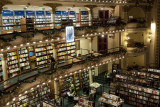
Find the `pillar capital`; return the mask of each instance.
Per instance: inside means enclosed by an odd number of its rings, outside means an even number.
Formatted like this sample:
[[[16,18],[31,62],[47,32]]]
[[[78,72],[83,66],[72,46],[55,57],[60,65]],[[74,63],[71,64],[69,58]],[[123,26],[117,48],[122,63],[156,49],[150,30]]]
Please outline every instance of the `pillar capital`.
[[[90,9],[91,15],[92,17],[93,15],[93,8],[97,7],[97,5],[83,5],[86,7]]]
[[[62,6],[62,4],[56,3],[45,3],[47,4],[43,4],[52,8],[53,15],[56,9],[56,7],[61,6]]]
[[[9,0],[0,0],[0,15],[2,13],[3,7],[3,6],[8,4],[12,4],[13,3]]]

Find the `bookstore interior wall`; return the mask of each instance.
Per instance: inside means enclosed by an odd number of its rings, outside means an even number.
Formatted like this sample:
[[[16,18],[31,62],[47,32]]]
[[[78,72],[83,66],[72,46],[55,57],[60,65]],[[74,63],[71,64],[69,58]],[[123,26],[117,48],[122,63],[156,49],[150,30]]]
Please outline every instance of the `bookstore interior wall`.
[[[127,60],[128,66],[132,66],[135,61],[137,65],[141,66],[145,66],[145,62],[144,58],[145,60],[145,55],[144,54],[139,56],[133,57],[128,57]]]

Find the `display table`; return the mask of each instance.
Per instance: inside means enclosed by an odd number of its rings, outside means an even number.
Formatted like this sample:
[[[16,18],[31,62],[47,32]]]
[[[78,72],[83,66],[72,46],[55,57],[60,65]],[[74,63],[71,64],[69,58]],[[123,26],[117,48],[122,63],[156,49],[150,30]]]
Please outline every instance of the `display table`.
[[[96,82],[95,82],[91,84],[90,83],[90,87],[96,88],[96,89],[100,87],[102,85]]]
[[[102,97],[100,97],[98,101],[102,103],[103,104],[107,104],[112,106],[119,107],[124,103],[124,100],[119,97],[115,95],[109,94],[104,92],[102,95]]]

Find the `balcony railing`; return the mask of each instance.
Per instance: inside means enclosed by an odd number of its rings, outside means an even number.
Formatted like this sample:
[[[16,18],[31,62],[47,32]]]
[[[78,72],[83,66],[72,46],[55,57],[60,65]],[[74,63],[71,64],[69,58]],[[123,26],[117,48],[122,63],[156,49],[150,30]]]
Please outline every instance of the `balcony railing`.
[[[71,20],[69,20],[63,21],[59,23],[55,22],[51,23],[31,23],[23,24],[11,25],[7,25],[5,26],[1,25],[0,28],[1,28],[0,31],[1,32],[0,35],[10,34],[14,32],[14,31],[19,32],[31,32],[35,30],[35,29],[42,30],[47,30],[55,28],[58,29],[65,29],[66,26],[73,26],[78,28],[79,27],[81,28],[89,26],[91,27],[94,26],[92,27],[100,26],[104,27],[115,26],[123,26],[124,24],[123,22],[119,21],[113,21],[98,19],[93,19],[89,21],[74,21],[74,22]],[[9,27],[13,29],[6,30],[3,28],[9,28]],[[36,27],[39,25],[44,26],[42,27]],[[59,24],[62,26],[57,26]]]
[[[147,48],[145,45],[143,48],[133,47],[127,47],[127,52],[128,56],[138,56],[144,54]]]
[[[17,84],[26,83],[34,82],[35,81],[32,81],[39,76],[44,74],[45,75],[50,75],[54,74],[57,70],[62,69],[68,69],[77,64],[80,66],[81,64],[85,64],[86,62],[91,61],[91,62],[93,61],[97,63],[95,63],[96,65],[94,66],[97,66],[97,64],[100,60],[102,58],[104,59],[109,57],[114,56],[117,58],[113,60],[113,61],[119,60],[119,57],[121,60],[122,56],[126,53],[126,50],[122,47],[116,47],[118,48],[114,48],[107,50],[103,50],[103,52],[99,53],[95,53],[97,52],[87,54],[85,59],[84,59],[81,57],[75,57],[71,59],[69,59],[73,61],[69,61],[72,63],[68,63],[61,65],[57,65],[59,66],[55,69],[50,69],[50,67],[48,68],[42,69],[41,71],[37,70],[27,73],[19,75],[15,77],[9,79],[0,83],[0,88],[1,94],[0,96],[3,96],[5,94],[10,94],[8,93],[12,92],[16,90],[16,88],[14,88]],[[111,60],[109,60],[109,62],[107,61],[108,63],[111,62]],[[66,74],[61,74],[62,76]],[[77,59],[76,61],[73,59]],[[93,64],[92,62],[92,67],[93,65]],[[32,79],[33,77],[33,80],[31,80]],[[98,66],[100,66],[99,64]],[[59,78],[58,76],[57,78]]]

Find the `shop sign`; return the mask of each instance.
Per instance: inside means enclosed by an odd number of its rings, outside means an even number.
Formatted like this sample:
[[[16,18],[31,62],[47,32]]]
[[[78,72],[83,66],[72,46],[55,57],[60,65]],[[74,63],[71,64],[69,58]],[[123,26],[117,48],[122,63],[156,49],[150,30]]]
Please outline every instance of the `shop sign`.
[[[66,11],[62,11],[62,15],[68,15],[68,12]]]
[[[36,15],[44,15],[44,11],[36,11]]]
[[[74,27],[72,26],[66,26],[66,40],[67,44],[69,42],[74,42]]]
[[[88,15],[88,11],[81,11],[81,15]]]
[[[35,15],[35,11],[26,11],[26,15]]]
[[[51,15],[51,12],[49,11],[45,11],[46,15]]]
[[[61,15],[61,11],[55,11],[55,15]]]
[[[17,15],[25,15],[24,12],[25,11],[14,11],[14,14]]]
[[[7,10],[3,10],[2,13],[2,15],[13,15],[13,11]]]
[[[75,11],[70,11],[69,14],[71,15],[75,15]]]

